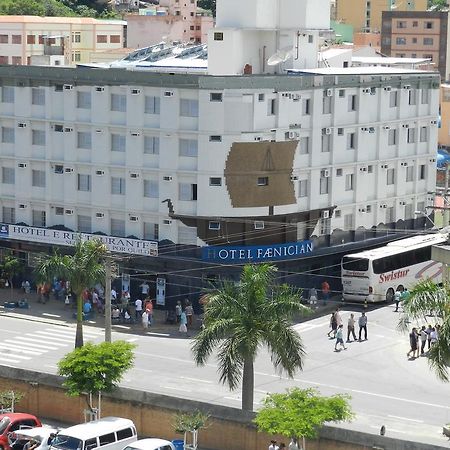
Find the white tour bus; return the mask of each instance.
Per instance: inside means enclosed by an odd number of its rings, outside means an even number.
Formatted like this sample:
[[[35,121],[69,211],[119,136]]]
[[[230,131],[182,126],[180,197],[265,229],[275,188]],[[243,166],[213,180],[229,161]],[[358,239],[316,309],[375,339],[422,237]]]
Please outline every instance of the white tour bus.
[[[344,301],[372,302],[393,301],[395,290],[401,290],[405,287],[410,289],[421,279],[431,279],[437,283],[441,282],[442,274],[442,264],[431,260],[431,247],[447,241],[449,235],[445,234],[430,234],[416,236],[391,242],[385,246],[344,256],[342,260],[342,273],[343,295]]]

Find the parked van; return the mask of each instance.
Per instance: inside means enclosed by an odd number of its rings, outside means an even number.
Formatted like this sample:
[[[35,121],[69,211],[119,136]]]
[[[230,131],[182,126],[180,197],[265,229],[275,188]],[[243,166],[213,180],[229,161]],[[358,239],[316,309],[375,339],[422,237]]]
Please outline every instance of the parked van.
[[[113,417],[107,417],[98,420],[73,426],[65,429],[56,435],[51,444],[50,450],[93,450],[101,447],[102,450],[121,450],[129,444],[133,442],[137,441],[136,427],[132,421],[128,419]]]
[[[175,450],[175,445],[171,442],[166,440],[155,438],[149,438],[145,439],[139,440],[138,441],[125,447],[123,450]]]

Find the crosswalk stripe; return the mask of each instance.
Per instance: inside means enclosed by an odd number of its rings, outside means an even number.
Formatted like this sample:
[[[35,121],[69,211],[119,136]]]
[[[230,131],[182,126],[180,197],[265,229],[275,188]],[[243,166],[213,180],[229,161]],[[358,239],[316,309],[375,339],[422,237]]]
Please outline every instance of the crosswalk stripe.
[[[57,350],[57,347],[53,347],[45,344],[45,343],[28,342],[24,342],[20,340],[17,338],[13,339],[8,339],[3,342],[8,343],[15,345],[22,345],[27,347],[36,348],[39,350],[46,350],[48,351],[53,350]]]
[[[11,356],[10,355],[14,358],[22,359],[24,360],[28,360],[33,359],[29,356],[27,356],[10,353],[5,353],[0,351],[0,356],[7,357]],[[11,352],[11,350],[7,350],[10,352]]]
[[[13,350],[16,352],[27,354],[35,356],[38,356],[47,352],[44,350],[26,350],[16,345],[8,344],[7,344],[3,342],[1,344],[0,342],[0,347],[3,348]]]
[[[21,361],[9,358],[4,358],[0,357],[0,361],[6,362],[9,363],[15,363],[17,364],[21,362]]]
[[[54,334],[66,336],[73,336],[73,338],[76,334],[76,330],[59,329],[53,328],[55,329],[51,329],[47,328],[46,331],[52,332],[52,334]],[[87,337],[97,338],[103,335],[103,333],[98,333],[87,331],[83,329],[83,335]]]
[[[32,345],[27,342],[35,343],[39,343],[46,344],[47,342],[47,341],[38,341],[36,338],[42,339],[41,335],[36,337],[32,335],[27,336],[27,335],[24,336],[19,336],[14,338],[14,340],[17,340],[24,341],[24,345]],[[65,347],[68,345],[65,343],[48,342],[48,344],[51,346],[56,347],[53,349],[57,349],[59,347]]]
[[[75,334],[76,333],[76,329],[74,328],[52,327],[50,328],[46,328],[47,331],[55,331],[59,333],[71,334]],[[83,327],[83,334],[95,336],[99,336],[103,335],[103,331],[88,330],[86,327]]]
[[[71,336],[63,336],[57,335],[53,333],[45,331],[39,331],[41,330],[34,332],[34,335],[43,335],[42,337],[48,338],[47,337],[60,340],[60,341],[65,342],[63,341],[72,342],[74,339],[75,335]]]

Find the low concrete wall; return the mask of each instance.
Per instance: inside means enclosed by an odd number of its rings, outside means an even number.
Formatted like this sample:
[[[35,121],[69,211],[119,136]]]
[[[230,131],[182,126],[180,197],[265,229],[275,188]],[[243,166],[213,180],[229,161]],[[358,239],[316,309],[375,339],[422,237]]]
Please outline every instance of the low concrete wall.
[[[186,411],[198,409],[211,415],[208,428],[200,431],[199,440],[202,448],[208,448],[218,450],[260,450],[266,448],[272,437],[258,432],[252,422],[255,414],[242,411],[238,409],[188,400],[125,388],[118,388],[113,395],[104,396],[102,406],[102,416],[120,416],[132,419],[137,427],[140,436],[156,436],[172,440],[177,437],[173,430],[173,416],[176,411]],[[25,394],[17,409],[43,417],[69,423],[78,423],[84,421],[83,411],[86,407],[85,399],[81,397],[67,397],[62,386],[62,377],[15,368],[0,366],[0,390],[14,389]],[[367,450],[371,449],[396,450],[439,450],[447,447],[420,444],[333,427],[324,427],[317,441],[308,442],[307,450]],[[278,436],[278,440],[288,442],[286,438]]]

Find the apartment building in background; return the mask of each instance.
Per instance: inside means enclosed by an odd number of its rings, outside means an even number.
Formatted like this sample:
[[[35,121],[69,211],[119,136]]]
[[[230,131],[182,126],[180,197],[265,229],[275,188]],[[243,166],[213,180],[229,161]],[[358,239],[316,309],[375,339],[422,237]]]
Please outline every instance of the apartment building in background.
[[[427,11],[427,0],[336,0],[336,21],[352,25],[355,33],[362,32],[381,32],[382,14],[383,11]]]
[[[381,52],[387,56],[409,58],[427,58],[431,60],[432,67],[439,72],[443,80],[449,80],[450,65],[448,56],[449,48],[447,41],[448,37],[449,19],[448,11],[391,11],[389,12],[383,12],[383,20],[381,42]]]
[[[440,104],[441,114],[441,125],[438,132],[438,140],[439,146],[444,147],[450,149],[450,84],[441,84],[441,100]]]
[[[139,15],[127,15],[128,29],[128,45],[133,48],[141,48],[164,41],[169,42],[206,43],[208,38],[208,32],[214,25],[214,20],[212,16],[197,8],[197,0],[160,0],[159,5],[149,8],[140,11]]]
[[[101,20],[90,18],[64,17],[14,16],[0,16],[0,64],[25,65],[35,64],[44,65],[67,65],[90,62],[90,56],[92,52],[110,50],[124,47],[126,43],[126,22],[119,20]]]

